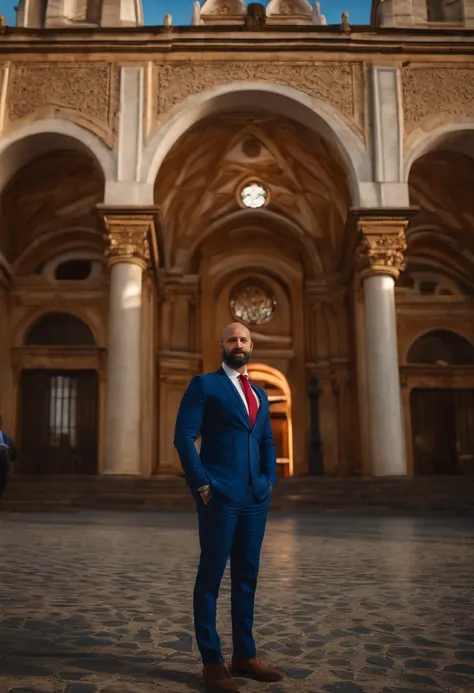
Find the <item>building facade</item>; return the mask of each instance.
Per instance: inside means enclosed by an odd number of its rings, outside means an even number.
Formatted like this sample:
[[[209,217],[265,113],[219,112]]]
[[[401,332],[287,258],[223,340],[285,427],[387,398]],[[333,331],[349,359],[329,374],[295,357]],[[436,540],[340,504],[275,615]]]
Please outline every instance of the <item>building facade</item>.
[[[180,469],[172,441],[178,403],[192,375],[219,367],[217,345],[222,327],[235,318],[250,326],[255,345],[250,374],[269,394],[281,476],[304,474],[391,476],[474,472],[474,0],[375,0],[370,26],[352,26],[346,13],[338,26],[327,26],[322,6],[302,0],[271,0],[266,7],[237,0],[210,0],[190,6],[192,26],[176,28],[167,14],[162,26],[144,27],[140,0],[20,0],[17,27],[0,27],[0,403],[6,431],[15,436],[22,452],[16,473],[143,475],[175,473]]]

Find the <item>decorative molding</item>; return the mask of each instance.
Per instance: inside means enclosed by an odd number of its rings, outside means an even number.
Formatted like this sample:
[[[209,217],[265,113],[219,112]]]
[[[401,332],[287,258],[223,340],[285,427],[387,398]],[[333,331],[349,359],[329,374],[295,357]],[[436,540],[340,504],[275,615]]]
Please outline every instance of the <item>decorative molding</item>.
[[[358,109],[356,104],[355,81],[362,79],[362,64],[357,62],[320,63],[308,62],[295,62],[289,63],[242,61],[238,62],[224,61],[195,62],[190,61],[170,63],[157,66],[157,111],[158,115],[165,113],[177,104],[189,97],[213,88],[234,82],[253,81],[262,81],[291,87],[326,102],[338,110],[349,120],[357,120]],[[363,123],[358,122],[359,127],[363,128]],[[356,73],[357,80],[353,79]]]
[[[407,248],[406,237],[406,229],[408,225],[408,219],[379,217],[361,218],[356,222],[360,237],[356,252],[356,266],[360,273],[362,278],[376,274],[388,275],[397,278],[400,272],[405,268],[404,259],[404,252]]]
[[[421,121],[428,117],[444,115],[455,116],[474,116],[474,65],[466,64],[461,64],[454,66],[441,66],[419,67],[413,66],[402,69],[402,82],[405,131],[408,135]]]
[[[119,67],[108,63],[66,63],[47,62],[38,64],[24,63],[12,64],[8,95],[7,112],[11,122],[32,116],[76,114],[79,120],[95,127],[108,143],[112,141],[116,128],[116,122],[118,103]]]

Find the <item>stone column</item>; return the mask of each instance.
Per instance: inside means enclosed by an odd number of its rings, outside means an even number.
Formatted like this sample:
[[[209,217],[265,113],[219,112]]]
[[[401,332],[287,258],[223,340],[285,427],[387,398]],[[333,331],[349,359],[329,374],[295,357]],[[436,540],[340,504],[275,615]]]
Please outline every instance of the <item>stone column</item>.
[[[154,230],[154,214],[148,213],[101,209],[101,213],[107,230],[107,255],[110,274],[108,349],[108,384],[104,466],[103,473],[118,475],[141,475],[141,372],[142,285],[143,273],[150,262],[150,243]]]
[[[360,236],[357,252],[357,258],[363,284],[365,308],[365,343],[367,374],[367,385],[370,439],[370,453],[373,476],[402,476],[407,474],[406,450],[402,417],[397,340],[395,297],[395,280],[403,266],[403,253],[406,248],[405,232],[408,222],[406,216],[366,215],[361,214],[358,218],[358,229]]]

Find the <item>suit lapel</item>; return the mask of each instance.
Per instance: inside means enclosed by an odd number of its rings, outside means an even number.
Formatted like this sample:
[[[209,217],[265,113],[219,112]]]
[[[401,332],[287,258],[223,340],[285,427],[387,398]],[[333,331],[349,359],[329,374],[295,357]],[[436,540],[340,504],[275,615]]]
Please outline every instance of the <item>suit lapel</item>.
[[[260,419],[263,415],[264,401],[264,399],[262,395],[262,390],[256,386],[252,385],[252,388],[257,395],[258,397],[260,406],[258,408],[257,415],[255,423],[254,428],[256,427]]]
[[[235,405],[236,410],[240,415],[246,426],[250,429],[250,419],[246,408],[240,396],[235,387],[223,369],[221,368],[216,372],[216,376],[227,395]]]

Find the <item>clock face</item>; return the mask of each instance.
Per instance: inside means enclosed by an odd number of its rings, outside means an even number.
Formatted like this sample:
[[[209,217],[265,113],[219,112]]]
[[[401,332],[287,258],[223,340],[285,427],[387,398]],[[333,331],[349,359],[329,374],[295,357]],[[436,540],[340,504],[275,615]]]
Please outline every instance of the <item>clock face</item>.
[[[244,206],[251,209],[257,209],[263,207],[267,202],[267,189],[261,182],[251,182],[246,184],[241,191],[241,200]]]

